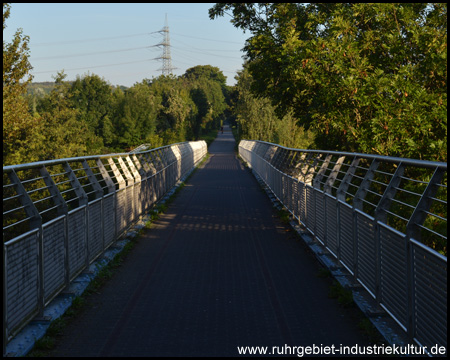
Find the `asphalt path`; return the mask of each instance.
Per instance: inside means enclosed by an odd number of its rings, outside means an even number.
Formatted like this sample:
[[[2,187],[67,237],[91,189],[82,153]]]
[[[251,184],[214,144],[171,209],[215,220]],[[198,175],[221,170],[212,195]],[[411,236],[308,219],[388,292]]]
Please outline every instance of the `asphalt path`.
[[[64,330],[49,356],[240,356],[238,347],[267,347],[267,356],[274,348],[297,356],[297,347],[311,347],[368,345],[367,340],[358,328],[356,320],[333,299],[328,298],[330,280],[318,277],[319,269],[318,263],[298,238],[275,216],[273,207],[249,170],[244,168],[234,153],[235,140],[226,125],[225,130],[209,147],[210,158],[191,178],[162,217],[138,239],[134,248],[113,277],[102,287],[101,292],[90,296],[84,309]]]

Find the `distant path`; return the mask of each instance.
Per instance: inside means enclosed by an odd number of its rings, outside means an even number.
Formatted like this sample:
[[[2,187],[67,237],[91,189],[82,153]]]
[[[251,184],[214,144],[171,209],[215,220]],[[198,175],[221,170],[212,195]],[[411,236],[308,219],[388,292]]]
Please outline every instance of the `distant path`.
[[[245,171],[233,153],[235,142],[227,125],[224,134],[220,134],[210,147],[211,157],[203,168],[195,173],[164,215],[141,238],[113,278],[102,289],[102,293],[89,297],[87,309],[67,327],[52,356],[239,356],[237,346],[294,346],[367,344],[354,323],[336,301],[328,298],[329,281],[317,277],[318,268],[314,258],[306,253],[303,244],[294,238],[274,216],[271,204],[249,171]]]

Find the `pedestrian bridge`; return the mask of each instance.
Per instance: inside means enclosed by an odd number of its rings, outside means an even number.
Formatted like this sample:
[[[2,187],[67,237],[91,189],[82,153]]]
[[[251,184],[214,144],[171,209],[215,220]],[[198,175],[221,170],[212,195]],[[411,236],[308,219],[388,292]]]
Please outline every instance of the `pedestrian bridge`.
[[[185,187],[160,223],[146,235],[132,254],[134,260],[124,268],[120,283],[105,289],[106,294],[101,307],[95,310],[89,323],[65,344],[66,353],[56,353],[63,356],[237,355],[236,346],[269,345],[355,344],[364,342],[330,303],[319,280],[313,273],[300,245],[287,236],[273,219],[272,210],[254,180],[234,155],[235,142],[229,128],[207,149],[205,141],[180,143],[155,149],[134,152],[46,161],[3,167],[3,315],[4,348],[33,319],[43,316],[46,306],[95,261],[201,161],[209,151],[211,157]],[[352,153],[291,149],[265,142],[241,140],[238,154],[310,235],[333,256],[404,331],[411,343],[429,348],[436,345],[447,346],[447,164],[443,163]]]

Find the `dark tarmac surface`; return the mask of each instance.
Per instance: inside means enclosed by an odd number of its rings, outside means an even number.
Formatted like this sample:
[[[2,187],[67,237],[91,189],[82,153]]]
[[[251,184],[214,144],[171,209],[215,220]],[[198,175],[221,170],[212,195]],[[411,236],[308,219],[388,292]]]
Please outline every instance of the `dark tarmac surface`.
[[[205,165],[194,174],[163,216],[138,239],[137,243],[120,268],[101,290],[101,294],[93,294],[88,298],[86,308],[67,326],[50,356],[239,356],[238,347],[253,346],[268,346],[267,355],[275,345],[281,349],[285,346],[313,346],[368,345],[354,318],[333,299],[328,298],[330,280],[318,277],[319,266],[313,256],[307,253],[305,246],[275,217],[272,205],[249,170],[244,169],[234,154],[234,139],[226,125],[224,134],[220,134],[209,150],[211,156]]]

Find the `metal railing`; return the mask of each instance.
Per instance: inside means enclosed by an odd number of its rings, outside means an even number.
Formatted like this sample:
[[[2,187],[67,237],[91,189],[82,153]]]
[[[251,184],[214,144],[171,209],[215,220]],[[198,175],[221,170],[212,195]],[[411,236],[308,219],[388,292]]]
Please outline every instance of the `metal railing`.
[[[447,164],[443,163],[354,153],[292,149],[265,142],[242,140],[239,145],[239,154],[262,179],[293,216],[324,245],[405,331],[411,340],[428,349],[437,344],[447,347]]]
[[[3,167],[3,306],[4,344],[19,332],[32,318],[43,315],[43,308],[97,258],[156,202],[199,162],[207,152],[207,144],[203,141],[175,144],[147,151],[72,158]]]

